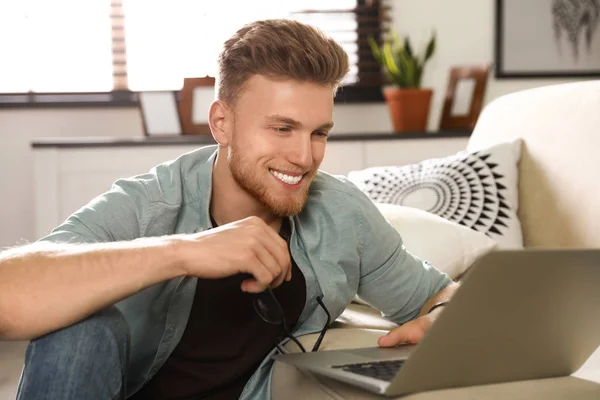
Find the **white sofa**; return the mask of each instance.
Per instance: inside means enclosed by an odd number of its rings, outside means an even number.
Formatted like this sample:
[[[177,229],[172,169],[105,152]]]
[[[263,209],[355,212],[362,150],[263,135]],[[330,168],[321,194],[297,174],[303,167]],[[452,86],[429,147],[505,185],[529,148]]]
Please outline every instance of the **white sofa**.
[[[516,138],[522,138],[524,142],[519,166],[518,215],[522,225],[524,246],[528,248],[600,248],[600,185],[598,175],[600,168],[600,80],[548,86],[514,93],[497,99],[487,106],[482,113],[468,144],[467,150],[476,150]],[[412,395],[404,398],[423,400],[427,399],[506,398],[541,398],[545,399],[572,398],[600,398],[600,350],[597,350],[574,376],[533,381],[434,391]],[[273,395],[274,400],[302,398],[318,399],[343,398],[364,399],[377,398],[328,379],[316,377],[281,363],[276,363],[274,374]],[[352,305],[338,321],[336,328],[329,331],[321,348],[327,349],[375,346],[382,329],[387,329],[391,325],[363,306]],[[303,341],[310,342],[315,337],[304,337]]]

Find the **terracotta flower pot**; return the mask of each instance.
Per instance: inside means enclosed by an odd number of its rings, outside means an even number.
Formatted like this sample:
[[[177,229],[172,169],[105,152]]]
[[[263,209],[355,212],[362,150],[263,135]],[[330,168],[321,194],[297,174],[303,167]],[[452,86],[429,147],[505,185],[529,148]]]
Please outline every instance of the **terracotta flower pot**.
[[[412,89],[390,88],[385,88],[383,93],[387,103],[393,123],[394,131],[399,132],[423,132],[427,129],[427,124],[433,90],[431,89]]]

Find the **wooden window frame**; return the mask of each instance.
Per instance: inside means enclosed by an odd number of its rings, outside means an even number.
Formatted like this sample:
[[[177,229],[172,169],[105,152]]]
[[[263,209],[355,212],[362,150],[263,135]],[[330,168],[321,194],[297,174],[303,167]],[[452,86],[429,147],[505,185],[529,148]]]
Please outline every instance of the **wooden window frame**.
[[[104,107],[108,108],[133,107],[139,107],[138,93],[127,89],[127,76],[126,53],[123,22],[122,0],[111,0],[112,52],[114,90],[109,92],[85,92],[69,93],[65,92],[55,93],[40,92],[18,93],[0,93],[0,109],[11,108],[91,108]],[[359,69],[358,73],[359,83],[340,87],[334,100],[335,104],[377,103],[385,101],[381,91],[384,80],[381,70],[373,58],[366,37],[371,34],[379,43],[390,20],[390,7],[386,4],[388,0],[357,0],[357,6],[354,10],[357,16],[358,28]],[[317,12],[311,10],[299,11],[303,13]]]

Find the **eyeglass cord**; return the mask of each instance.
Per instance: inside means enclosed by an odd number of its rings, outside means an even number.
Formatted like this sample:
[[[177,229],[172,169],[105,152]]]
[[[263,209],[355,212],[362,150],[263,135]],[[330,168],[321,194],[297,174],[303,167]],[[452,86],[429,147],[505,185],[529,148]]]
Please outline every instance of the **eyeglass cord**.
[[[271,288],[267,286],[267,290],[270,295],[273,299],[275,304],[279,311],[282,319],[282,323],[283,329],[287,337],[294,341],[298,346],[301,350],[302,352],[306,352],[306,351],[303,345],[292,335],[287,326],[287,322],[285,318],[285,314],[281,306],[277,300]],[[280,347],[281,346],[277,345],[278,349],[281,351]]]
[[[311,351],[314,352],[318,350],[323,340],[328,327],[331,320],[331,316],[329,312],[323,303],[322,296],[318,296],[317,299],[318,304],[322,307],[325,312],[327,316],[327,321],[324,328],[321,332]],[[284,331],[287,337],[295,343],[300,349],[304,353],[306,353],[306,349],[304,347],[294,335],[292,335],[286,325],[285,317],[283,311],[278,302],[276,302],[276,305],[281,312]],[[283,354],[288,353],[277,342],[276,346],[279,352]],[[274,298],[274,295],[270,288],[266,289],[268,290]]]
[[[331,316],[329,312],[325,306],[322,300],[322,296],[318,296],[317,301],[321,307],[322,307],[325,312],[327,316],[327,321],[325,326],[323,330],[319,336],[312,349],[313,352],[318,350],[324,337],[326,331],[329,326],[331,318]]]

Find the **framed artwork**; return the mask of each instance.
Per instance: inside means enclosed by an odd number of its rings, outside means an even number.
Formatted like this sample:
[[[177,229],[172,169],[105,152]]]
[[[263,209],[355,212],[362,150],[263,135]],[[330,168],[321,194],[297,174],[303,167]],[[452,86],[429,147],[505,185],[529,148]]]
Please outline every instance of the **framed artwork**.
[[[473,129],[476,123],[483,106],[484,98],[490,67],[487,63],[482,65],[478,65],[456,66],[450,69],[440,124],[440,130],[464,129]]]
[[[600,0],[496,0],[495,77],[500,78],[586,77],[600,77]]]
[[[208,110],[214,99],[215,83],[215,78],[209,76],[201,78],[185,78],[183,86],[179,93],[179,111],[181,118],[183,134],[191,134],[210,135],[211,133],[208,121]]]
[[[181,122],[178,109],[175,91],[147,91],[138,93],[139,102],[144,130],[145,136],[176,136],[182,134]]]

